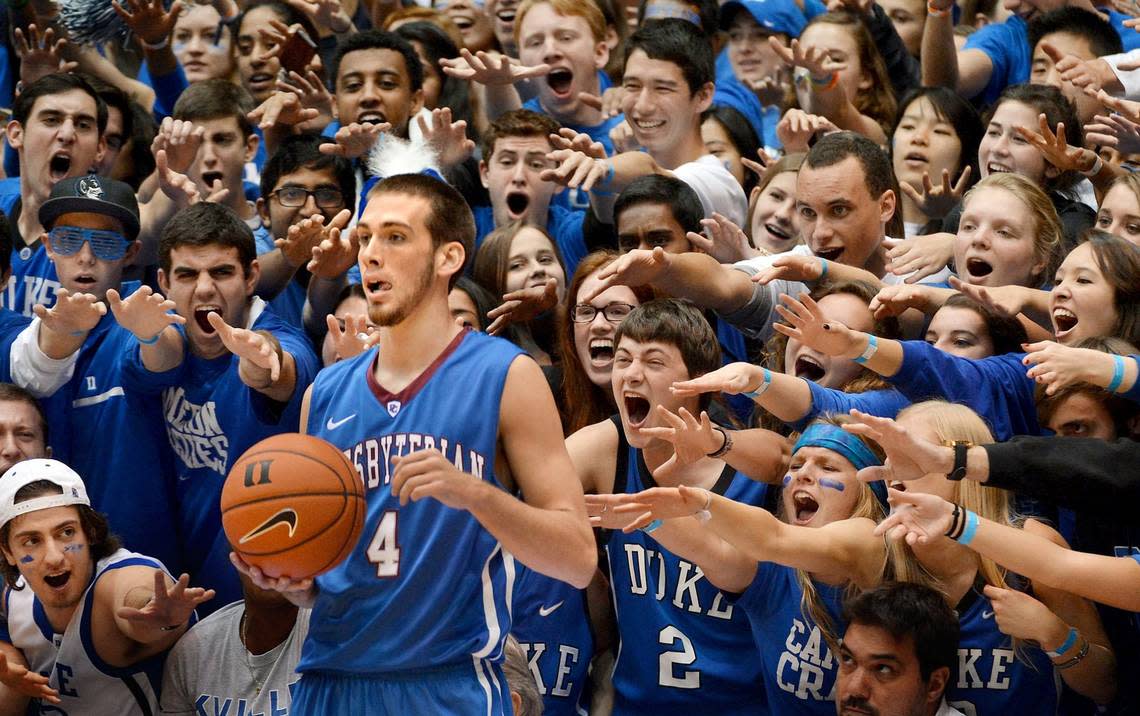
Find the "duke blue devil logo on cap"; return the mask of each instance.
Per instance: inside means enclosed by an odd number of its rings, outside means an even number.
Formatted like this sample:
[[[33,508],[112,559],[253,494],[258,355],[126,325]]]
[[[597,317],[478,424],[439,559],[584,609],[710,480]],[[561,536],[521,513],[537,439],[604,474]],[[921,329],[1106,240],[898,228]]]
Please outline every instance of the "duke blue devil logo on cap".
[[[77,187],[78,192],[86,197],[97,201],[103,197],[104,191],[96,176],[90,176],[82,179],[78,182]]]

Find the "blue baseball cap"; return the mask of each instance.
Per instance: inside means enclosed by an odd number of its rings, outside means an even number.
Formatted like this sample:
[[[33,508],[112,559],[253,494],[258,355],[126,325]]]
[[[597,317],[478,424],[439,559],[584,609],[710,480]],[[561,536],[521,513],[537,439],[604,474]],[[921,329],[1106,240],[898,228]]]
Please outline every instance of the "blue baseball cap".
[[[793,38],[798,38],[807,24],[806,18],[794,0],[730,0],[722,5],[720,10],[721,28],[726,30],[738,10],[747,10],[762,28],[773,33],[781,33]]]

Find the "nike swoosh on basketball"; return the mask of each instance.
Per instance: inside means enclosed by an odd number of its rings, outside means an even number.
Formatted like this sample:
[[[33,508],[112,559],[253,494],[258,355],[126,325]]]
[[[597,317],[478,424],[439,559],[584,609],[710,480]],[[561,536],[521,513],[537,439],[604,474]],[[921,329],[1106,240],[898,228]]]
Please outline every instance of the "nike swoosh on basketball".
[[[542,617],[546,617],[558,609],[565,603],[561,601],[548,607],[546,606],[541,606],[539,609],[539,615]]]
[[[991,611],[987,611],[983,610],[982,615],[983,619],[989,619],[993,617],[995,612]]]
[[[335,421],[330,417],[325,425],[328,430],[334,430],[356,417],[355,413],[336,421]]]
[[[273,515],[266,520],[260,525],[252,530],[244,536],[240,538],[239,544],[244,544],[262,535],[279,526],[284,526],[288,528],[289,536],[291,539],[296,531],[298,517],[294,509],[290,508],[284,508]]]

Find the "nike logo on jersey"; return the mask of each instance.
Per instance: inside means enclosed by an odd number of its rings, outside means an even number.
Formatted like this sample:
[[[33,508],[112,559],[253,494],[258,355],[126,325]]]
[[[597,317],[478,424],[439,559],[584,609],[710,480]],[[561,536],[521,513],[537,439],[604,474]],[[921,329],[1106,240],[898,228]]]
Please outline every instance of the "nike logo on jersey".
[[[330,417],[326,424],[326,429],[330,430],[334,430],[338,428],[356,417],[355,413],[336,421],[335,421]]]
[[[542,617],[546,617],[558,609],[563,605],[564,601],[561,601],[548,607],[546,606],[541,606],[539,609],[539,615]]]
[[[989,611],[983,610],[982,614],[982,618],[985,619],[990,619],[994,616],[994,612],[993,611]]]
[[[253,529],[239,540],[239,544],[244,544],[262,535],[279,526],[284,526],[288,527],[289,537],[292,538],[296,529],[298,517],[294,509],[290,508],[284,508],[273,515],[266,520],[259,526]]]

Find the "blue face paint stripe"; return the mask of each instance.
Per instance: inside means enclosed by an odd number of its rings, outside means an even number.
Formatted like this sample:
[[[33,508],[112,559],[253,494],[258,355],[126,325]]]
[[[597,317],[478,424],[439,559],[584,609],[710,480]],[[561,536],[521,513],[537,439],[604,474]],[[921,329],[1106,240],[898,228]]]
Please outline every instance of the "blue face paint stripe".
[[[782,485],[785,487],[789,485],[791,483],[792,477],[789,473],[783,478]]]
[[[63,552],[79,552],[83,550],[83,545],[68,545],[63,548]]]
[[[34,561],[34,557],[33,557],[29,555],[21,558],[20,561],[21,563],[26,564],[30,563]]]
[[[845,485],[840,481],[827,478],[820,478],[819,483],[822,487],[834,489],[839,492],[845,491]]]

